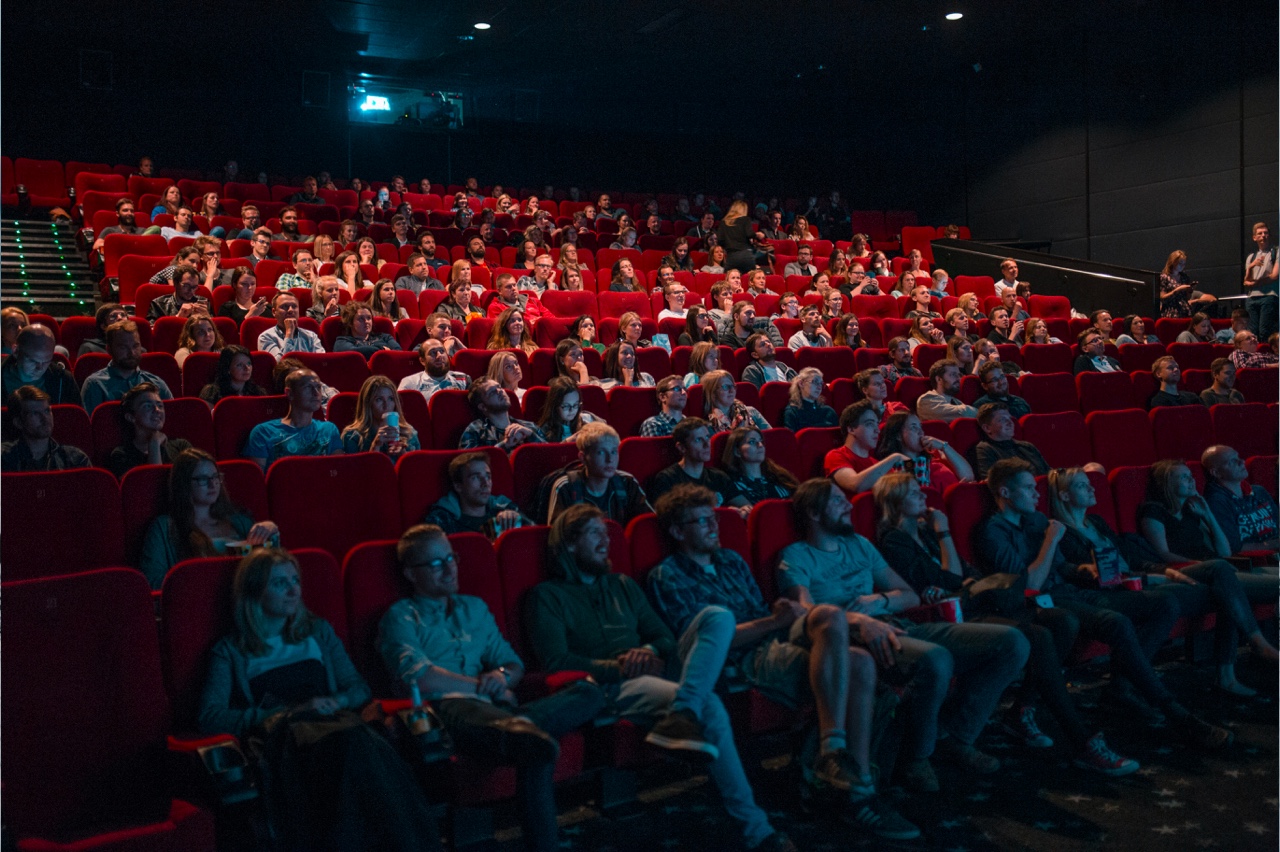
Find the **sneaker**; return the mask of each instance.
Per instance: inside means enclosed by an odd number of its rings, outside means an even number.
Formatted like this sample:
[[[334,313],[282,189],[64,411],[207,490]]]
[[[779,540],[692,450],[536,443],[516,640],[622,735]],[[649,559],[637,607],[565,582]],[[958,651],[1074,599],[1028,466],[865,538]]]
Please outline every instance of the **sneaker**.
[[[940,790],[939,782],[932,766],[928,759],[921,759],[902,765],[897,774],[897,780],[900,785],[910,791],[922,793],[934,793]]]
[[[1003,723],[1004,730],[1021,741],[1027,748],[1044,749],[1051,748],[1055,742],[1039,728],[1035,718],[1035,709],[1030,706],[1024,706],[1018,711],[1007,715]]]
[[[811,771],[807,774],[811,781],[815,781],[846,793],[851,789],[854,778],[849,769],[849,762],[845,757],[844,750],[819,755],[813,765]]]
[[[1163,713],[1145,701],[1126,680],[1112,680],[1112,683],[1101,691],[1100,699],[1116,708],[1124,710],[1137,716],[1143,721],[1154,724],[1159,724],[1165,721],[1165,717]]]
[[[761,843],[751,848],[752,852],[798,852],[798,848],[795,844],[785,833],[776,831],[764,839]]]
[[[993,757],[982,752],[973,746],[961,743],[952,737],[938,741],[935,750],[935,754],[969,771],[979,774],[991,774],[997,772],[1000,767],[1000,761]]]
[[[865,830],[882,839],[889,840],[904,841],[916,839],[921,835],[920,829],[902,816],[880,797],[874,795],[867,798],[851,802],[846,809],[842,819],[847,823]]]
[[[1204,749],[1215,749],[1228,747],[1234,742],[1235,736],[1233,732],[1228,729],[1211,724],[1189,713],[1183,717],[1172,720],[1175,730],[1187,739],[1191,744]]]
[[[487,727],[491,733],[488,736],[492,749],[502,760],[518,765],[527,765],[553,762],[559,757],[559,748],[556,739],[527,719],[520,717],[511,717],[490,722]]]
[[[670,711],[659,720],[645,737],[646,742],[665,749],[687,752],[687,757],[708,762],[713,761],[719,757],[718,749],[706,740],[702,726],[690,711],[686,710]]]
[[[1117,755],[1107,745],[1100,731],[1088,740],[1081,755],[1074,760],[1074,765],[1080,768],[1089,769],[1113,777],[1125,776],[1135,772],[1141,767],[1137,761]]]

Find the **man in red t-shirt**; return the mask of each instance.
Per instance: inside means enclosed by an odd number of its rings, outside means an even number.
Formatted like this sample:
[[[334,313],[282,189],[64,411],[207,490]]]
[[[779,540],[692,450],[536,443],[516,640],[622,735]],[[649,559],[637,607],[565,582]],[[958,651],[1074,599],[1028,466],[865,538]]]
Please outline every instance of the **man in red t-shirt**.
[[[880,477],[896,468],[901,470],[912,461],[902,453],[894,453],[879,461],[872,455],[879,436],[880,416],[872,401],[864,399],[847,407],[842,413],[839,424],[844,438],[843,446],[829,451],[824,459],[824,474],[850,495],[870,490]]]

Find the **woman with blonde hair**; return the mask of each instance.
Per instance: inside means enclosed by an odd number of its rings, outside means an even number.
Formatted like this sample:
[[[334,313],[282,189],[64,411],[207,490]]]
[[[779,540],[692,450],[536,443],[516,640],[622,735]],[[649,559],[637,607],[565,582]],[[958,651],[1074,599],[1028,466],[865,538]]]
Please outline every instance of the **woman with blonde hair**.
[[[727,431],[743,426],[750,426],[761,431],[771,428],[769,423],[754,407],[746,405],[736,399],[736,384],[731,374],[724,370],[715,370],[704,375],[700,382],[703,394],[704,414],[710,425],[712,433]]]
[[[514,352],[507,350],[498,352],[491,358],[486,373],[486,378],[496,382],[506,391],[515,395],[518,400],[523,400],[525,390],[520,384],[523,379],[523,372],[518,359]]]
[[[512,349],[520,349],[528,355],[538,348],[532,336],[526,329],[523,311],[517,307],[512,307],[501,312],[496,319],[486,348],[491,350]]]
[[[213,319],[206,314],[198,314],[188,318],[179,336],[175,358],[177,365],[181,368],[188,356],[194,352],[218,352],[224,348],[225,343]]]
[[[652,346],[652,342],[648,339],[643,337],[643,322],[639,314],[633,311],[629,311],[622,314],[619,318],[619,340],[628,343],[636,349]]]
[[[335,242],[333,238],[326,234],[317,234],[312,243],[313,258],[317,264],[322,264],[332,262],[336,265]]]
[[[734,201],[715,230],[718,244],[724,248],[726,253],[725,270],[734,269],[744,273],[756,268],[755,254],[753,243],[753,232],[746,202],[740,199]]]
[[[1216,301],[1216,297],[1208,294],[1195,295],[1195,287],[1200,283],[1191,279],[1185,271],[1188,261],[1186,253],[1180,250],[1176,250],[1169,255],[1159,279],[1159,304],[1161,317],[1190,317],[1194,310]]]
[[[986,315],[980,310],[980,303],[979,298],[976,293],[971,292],[961,295],[958,300],[957,307],[967,316],[971,322],[981,319],[986,319]]]
[[[694,343],[688,361],[689,372],[683,377],[683,385],[687,388],[699,383],[706,374],[720,369],[720,357],[717,339],[699,341]]]
[[[827,405],[823,396],[824,379],[820,370],[814,367],[807,367],[800,370],[790,383],[790,400],[788,405],[783,411],[783,426],[794,431],[811,427],[832,427],[838,425],[838,416],[834,409]]]
[[[404,416],[396,386],[387,376],[375,375],[365,380],[358,394],[353,422],[340,433],[345,453],[380,452],[395,458],[406,452],[421,449],[417,433]]]

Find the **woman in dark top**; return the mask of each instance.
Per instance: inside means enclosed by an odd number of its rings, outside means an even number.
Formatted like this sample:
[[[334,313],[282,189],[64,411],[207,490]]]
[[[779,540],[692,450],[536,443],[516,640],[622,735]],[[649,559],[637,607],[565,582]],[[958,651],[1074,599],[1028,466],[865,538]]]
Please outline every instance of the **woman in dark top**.
[[[1275,664],[1280,657],[1261,632],[1249,604],[1267,601],[1274,602],[1280,592],[1280,580],[1274,575],[1238,572],[1225,560],[1231,551],[1228,539],[1197,489],[1194,476],[1182,461],[1163,460],[1152,465],[1146,501],[1137,512],[1140,533],[1165,564],[1163,575],[1174,582],[1167,589],[1178,596],[1184,615],[1199,615],[1211,610],[1218,612],[1215,646],[1219,685],[1228,692],[1248,696],[1252,691],[1237,682],[1234,672],[1234,662],[1239,633],[1245,636],[1256,655]]]
[[[222,350],[211,381],[200,392],[199,396],[211,406],[226,396],[264,396],[266,392],[252,381],[253,362],[250,350],[240,345],[232,344]]]
[[[311,614],[303,604],[298,562],[287,550],[268,548],[254,551],[240,562],[233,583],[233,631],[213,647],[200,704],[199,725],[202,734],[230,733],[243,738],[252,735],[264,742],[256,757],[260,772],[267,778],[265,804],[282,849],[383,850],[439,850],[439,831],[415,779],[388,741],[361,720],[359,713],[372,693],[354,667],[330,623]]]
[[[570,328],[570,337],[577,342],[584,348],[592,348],[602,354],[606,347],[596,339],[597,335],[596,323],[592,316],[584,314],[578,317]]]
[[[368,303],[360,300],[352,300],[343,306],[341,315],[345,333],[337,338],[334,348],[334,352],[355,351],[368,358],[378,351],[385,350],[400,351],[401,346],[390,334],[373,332],[374,318],[372,309]]]
[[[790,384],[790,402],[783,412],[783,425],[794,432],[804,428],[837,426],[839,418],[834,409],[827,405],[823,397],[824,381],[821,371],[813,367],[806,367],[798,372]]]
[[[789,471],[767,457],[767,449],[762,433],[753,426],[735,428],[728,436],[722,460],[722,468],[741,494],[753,505],[765,499],[786,499],[794,493],[799,483]]]
[[[1080,625],[1073,615],[1061,609],[1024,607],[1014,616],[989,614],[971,603],[964,609],[963,620],[1014,626],[1028,639],[1031,649],[1024,679],[1004,720],[1004,728],[1031,748],[1051,748],[1054,741],[1042,732],[1035,721],[1034,703],[1038,694],[1053,715],[1077,754],[1075,765],[1111,776],[1124,776],[1139,770],[1139,763],[1110,751],[1101,732],[1089,734],[1066,689],[1062,663],[1074,642]],[[960,593],[970,581],[965,578],[968,569],[956,550],[945,513],[928,507],[924,494],[912,474],[892,472],[880,478],[874,486],[874,498],[882,514],[877,533],[879,548],[889,566],[916,590],[925,604],[934,604]]]
[[[694,305],[687,309],[685,331],[680,334],[677,341],[678,346],[690,346],[703,341],[718,343],[718,336],[714,320],[708,312],[702,306]]]
[[[146,464],[171,464],[179,454],[191,446],[186,440],[167,437],[162,430],[165,422],[165,407],[155,384],[143,382],[128,390],[122,398],[119,413],[124,442],[111,451],[107,466],[118,478],[133,468]]]
[[[239,325],[248,317],[265,315],[270,307],[268,298],[254,299],[258,281],[251,267],[237,267],[233,270],[230,282],[234,296],[232,300],[226,302],[218,309],[218,316],[229,317]]]
[[[755,255],[752,242],[753,230],[745,201],[735,200],[722,220],[716,227],[715,233],[719,243],[726,251],[725,269],[736,269],[744,273],[756,267]]]

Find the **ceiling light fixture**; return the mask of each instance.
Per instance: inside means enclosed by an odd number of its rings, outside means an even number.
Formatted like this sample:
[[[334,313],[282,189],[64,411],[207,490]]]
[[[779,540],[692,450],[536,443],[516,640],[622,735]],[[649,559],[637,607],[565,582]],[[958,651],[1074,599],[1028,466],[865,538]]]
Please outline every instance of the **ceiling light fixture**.
[[[959,12],[953,12],[945,15],[946,20],[951,21],[955,21],[959,20],[963,18],[963,14]]]
[[[488,30],[491,28],[491,24],[483,22],[479,22],[474,24],[474,28],[478,30]]]

